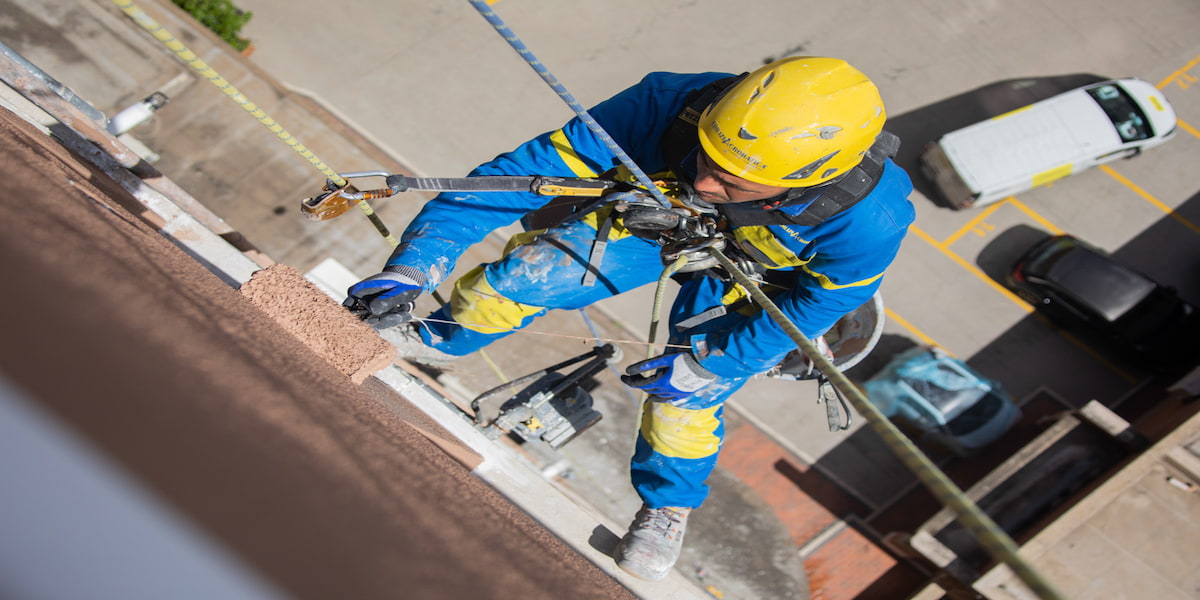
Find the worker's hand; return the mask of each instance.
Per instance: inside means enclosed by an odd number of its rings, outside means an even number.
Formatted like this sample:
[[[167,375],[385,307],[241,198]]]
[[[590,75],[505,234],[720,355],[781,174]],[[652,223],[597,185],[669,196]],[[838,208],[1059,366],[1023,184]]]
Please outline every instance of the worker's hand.
[[[627,375],[620,376],[625,384],[669,402],[682,400],[716,380],[716,376],[702,367],[688,351],[659,356],[630,365],[626,370]]]
[[[348,296],[343,305],[366,322],[378,329],[385,329],[408,322],[412,319],[413,302],[423,290],[424,274],[409,267],[398,265],[386,267],[384,271],[369,277],[351,286],[348,290]]]

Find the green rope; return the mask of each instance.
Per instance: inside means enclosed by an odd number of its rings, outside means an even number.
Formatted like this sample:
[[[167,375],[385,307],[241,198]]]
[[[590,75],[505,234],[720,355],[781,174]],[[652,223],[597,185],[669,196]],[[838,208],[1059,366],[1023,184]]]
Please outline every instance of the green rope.
[[[865,396],[787,317],[754,282],[717,248],[707,249],[771,318],[776,321],[804,354],[843,394],[887,445],[933,494],[944,505],[952,509],[963,524],[993,557],[1009,566],[1018,577],[1039,597],[1045,600],[1067,600],[1064,596],[1020,555],[1018,546],[993,520],[976,505],[889,420]]]
[[[654,357],[654,346],[657,331],[661,318],[660,314],[664,300],[666,285],[672,275],[688,263],[688,259],[686,255],[681,255],[675,262],[665,267],[658,281],[655,293],[649,334],[648,338],[647,359]]]
[[[686,255],[681,255],[675,262],[666,266],[661,274],[657,284],[653,303],[651,320],[648,341],[646,359],[654,358],[655,354],[654,346],[658,329],[661,319],[661,311],[664,300],[666,287],[670,277],[687,263],[688,259]],[[648,392],[642,391],[638,399],[639,404],[643,404],[649,396]]]

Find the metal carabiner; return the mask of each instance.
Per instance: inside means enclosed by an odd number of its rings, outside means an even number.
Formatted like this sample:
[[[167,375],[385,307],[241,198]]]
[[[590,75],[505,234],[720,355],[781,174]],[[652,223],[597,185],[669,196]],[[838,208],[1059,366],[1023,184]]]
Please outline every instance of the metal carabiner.
[[[818,403],[825,403],[829,432],[835,432],[848,430],[852,423],[852,414],[848,403],[840,392],[824,374],[819,374],[817,378],[818,382]],[[846,416],[843,422],[839,412],[839,403]]]

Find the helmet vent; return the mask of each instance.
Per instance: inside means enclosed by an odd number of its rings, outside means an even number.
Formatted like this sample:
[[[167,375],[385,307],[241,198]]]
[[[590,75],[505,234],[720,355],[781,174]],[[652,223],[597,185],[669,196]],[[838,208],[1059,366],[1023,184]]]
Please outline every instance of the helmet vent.
[[[824,156],[812,162],[798,170],[784,177],[785,180],[794,180],[807,179],[823,166],[831,159],[841,151],[836,149],[835,151]],[[825,171],[826,175],[831,170],[837,172],[836,167]]]
[[[841,127],[833,126],[825,126],[820,128],[818,134],[821,139],[833,139],[842,129]]]
[[[744,127],[740,128],[738,133],[738,137],[745,140],[754,140],[759,138],[748,131]]]
[[[883,113],[883,106],[876,106],[874,113],[874,118],[868,120],[861,125],[860,128],[867,128],[873,126],[874,121],[880,117]]]
[[[757,87],[752,92],[746,100],[746,104],[751,104],[759,98],[773,82],[775,78],[775,74],[773,71],[766,74]]]

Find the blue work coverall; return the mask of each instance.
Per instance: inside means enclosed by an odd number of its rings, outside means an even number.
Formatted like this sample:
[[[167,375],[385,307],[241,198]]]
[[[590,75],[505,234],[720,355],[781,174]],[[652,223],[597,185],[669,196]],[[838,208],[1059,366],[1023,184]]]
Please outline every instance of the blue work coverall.
[[[747,295],[737,284],[701,275],[683,282],[669,316],[672,343],[689,344],[696,359],[718,380],[681,401],[668,403],[651,398],[646,404],[632,462],[632,484],[648,507],[698,507],[708,494],[705,481],[713,470],[724,433],[722,404],[752,376],[774,367],[795,345],[776,322],[763,312],[740,301]],[[477,267],[457,281],[450,301],[419,328],[425,343],[451,355],[466,355],[525,326],[549,309],[575,309],[658,280],[663,270],[658,243],[631,235],[617,218],[608,235],[608,243],[593,286],[581,285],[599,225],[609,215],[610,206],[550,228],[516,235],[499,261]],[[790,271],[789,288],[773,296],[780,309],[809,337],[821,336],[839,318],[871,299],[914,217],[908,176],[889,159],[874,190],[861,202],[813,227],[770,225],[739,227],[732,237],[765,267],[778,272]],[[450,274],[462,250],[547,203],[547,198],[530,193],[444,193],[431,200],[408,227],[387,265],[407,265],[429,274],[425,291],[432,291]],[[723,73],[681,74],[656,72],[588,111],[647,174],[667,172],[659,142],[691,91],[731,75]],[[594,177],[619,165],[610,151],[578,118],[474,169],[470,175],[528,175]],[[676,324],[711,310],[726,313],[681,332]],[[772,209],[799,212],[807,205]]]

